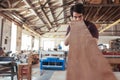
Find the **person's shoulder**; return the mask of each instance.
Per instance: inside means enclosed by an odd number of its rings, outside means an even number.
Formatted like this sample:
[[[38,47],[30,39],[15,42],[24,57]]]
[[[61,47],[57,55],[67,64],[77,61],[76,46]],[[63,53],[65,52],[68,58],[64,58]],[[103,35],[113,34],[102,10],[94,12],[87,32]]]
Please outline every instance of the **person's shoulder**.
[[[84,20],[85,24],[88,26],[95,26],[95,24],[90,21],[86,20]]]

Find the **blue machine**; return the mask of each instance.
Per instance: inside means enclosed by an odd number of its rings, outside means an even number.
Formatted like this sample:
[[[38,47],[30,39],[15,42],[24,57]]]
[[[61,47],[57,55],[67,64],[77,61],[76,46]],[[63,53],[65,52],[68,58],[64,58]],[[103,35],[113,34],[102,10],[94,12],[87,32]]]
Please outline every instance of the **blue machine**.
[[[49,57],[45,59],[41,59],[40,62],[40,69],[46,69],[59,70],[65,70],[65,60],[63,59],[58,58],[54,57]]]

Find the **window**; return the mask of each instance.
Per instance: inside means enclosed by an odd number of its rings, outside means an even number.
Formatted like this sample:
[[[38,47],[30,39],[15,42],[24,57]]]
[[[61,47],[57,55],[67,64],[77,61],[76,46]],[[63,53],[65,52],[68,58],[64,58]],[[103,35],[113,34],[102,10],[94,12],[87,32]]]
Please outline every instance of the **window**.
[[[28,35],[24,33],[22,33],[22,43],[21,50],[31,50],[32,46],[31,39],[32,41],[32,36]]]
[[[17,32],[17,25],[15,25],[12,21],[11,34],[11,50],[13,53],[16,52],[16,44]],[[7,41],[6,40],[6,42],[7,42]]]
[[[33,50],[38,50],[39,48],[39,39],[35,38],[34,41],[34,45]]]
[[[54,41],[49,40],[45,40],[43,43],[43,46],[44,50],[53,50],[55,45]]]

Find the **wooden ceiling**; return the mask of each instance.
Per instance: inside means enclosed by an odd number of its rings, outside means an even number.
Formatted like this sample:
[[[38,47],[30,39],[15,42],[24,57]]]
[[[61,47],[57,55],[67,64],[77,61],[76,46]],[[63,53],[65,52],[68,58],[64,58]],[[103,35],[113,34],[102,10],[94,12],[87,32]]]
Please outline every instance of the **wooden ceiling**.
[[[85,19],[88,20],[92,21],[93,23],[100,24],[109,24],[114,22],[120,19],[120,0],[0,0],[0,15],[1,15],[15,22],[21,26],[22,28],[24,24],[26,26],[30,29],[36,32],[41,35],[46,34],[44,33],[55,32],[59,32],[61,25],[67,24],[70,20],[71,19],[70,15],[69,10],[71,6],[72,5],[79,2],[83,3],[85,7]],[[65,32],[65,30],[62,31]]]

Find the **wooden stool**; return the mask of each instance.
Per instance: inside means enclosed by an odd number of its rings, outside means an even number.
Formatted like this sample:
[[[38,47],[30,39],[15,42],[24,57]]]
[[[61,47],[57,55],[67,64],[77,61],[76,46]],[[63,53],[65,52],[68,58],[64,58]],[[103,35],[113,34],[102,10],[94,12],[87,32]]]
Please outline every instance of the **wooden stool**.
[[[27,63],[22,63],[18,65],[18,80],[23,80],[24,79],[31,80],[31,65]]]
[[[32,59],[30,54],[28,57],[28,61],[27,59],[28,63],[22,63],[18,65],[18,80],[23,80],[25,77],[27,80],[31,80],[31,78],[32,74],[31,76],[32,70]]]

